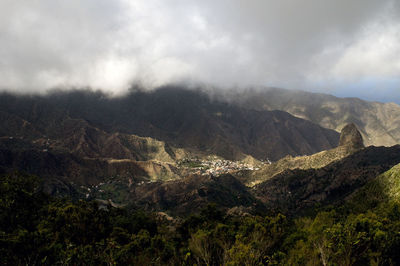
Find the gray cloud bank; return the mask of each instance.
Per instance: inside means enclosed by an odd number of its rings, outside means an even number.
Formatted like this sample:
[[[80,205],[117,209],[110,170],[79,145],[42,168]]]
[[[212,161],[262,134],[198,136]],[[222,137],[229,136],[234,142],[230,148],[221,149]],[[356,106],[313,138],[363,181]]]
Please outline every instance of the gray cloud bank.
[[[132,83],[137,82],[152,87],[172,82],[200,82],[224,87],[258,85],[318,90],[334,93],[337,88],[344,92],[346,87],[357,88],[357,93],[373,94],[381,88],[394,91],[400,78],[400,4],[395,0],[278,0],[219,0],[168,0],[71,0],[67,1],[55,0],[1,0],[0,5],[0,88],[20,92],[42,92],[54,87],[90,87],[118,93],[126,91]]]

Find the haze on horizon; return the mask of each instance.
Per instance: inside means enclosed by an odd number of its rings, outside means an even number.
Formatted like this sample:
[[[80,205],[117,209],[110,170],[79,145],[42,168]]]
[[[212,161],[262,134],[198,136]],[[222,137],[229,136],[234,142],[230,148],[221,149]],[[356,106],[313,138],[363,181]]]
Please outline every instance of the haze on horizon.
[[[358,97],[370,100],[400,102],[400,2],[395,0],[339,0],[335,1],[307,0],[254,0],[250,1],[238,0],[205,1],[185,0],[136,0],[78,0],[65,1],[57,0],[26,1],[16,0],[2,0],[0,4],[0,89],[15,92],[44,92],[51,88],[90,87],[114,93],[124,93],[135,82],[150,88],[176,82],[198,83],[222,87],[270,86],[322,92],[342,96]]]

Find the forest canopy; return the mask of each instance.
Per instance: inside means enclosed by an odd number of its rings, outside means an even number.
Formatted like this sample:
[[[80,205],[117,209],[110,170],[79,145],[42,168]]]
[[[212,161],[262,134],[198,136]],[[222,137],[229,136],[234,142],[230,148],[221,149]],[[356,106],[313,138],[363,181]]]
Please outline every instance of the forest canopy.
[[[353,209],[349,204],[337,209],[329,208],[317,211],[313,215],[298,217],[287,217],[281,214],[258,216],[228,216],[212,203],[197,214],[182,218],[170,220],[161,218],[155,213],[149,213],[133,207],[120,208],[102,207],[95,201],[64,199],[48,196],[40,191],[40,179],[34,176],[18,173],[14,173],[0,176],[0,255],[5,266],[22,264],[35,265],[71,264],[76,265],[105,265],[124,264],[145,265],[273,265],[277,264],[304,265],[326,265],[330,264],[349,265],[394,265],[400,262],[400,204],[393,202],[384,202],[369,210]]]

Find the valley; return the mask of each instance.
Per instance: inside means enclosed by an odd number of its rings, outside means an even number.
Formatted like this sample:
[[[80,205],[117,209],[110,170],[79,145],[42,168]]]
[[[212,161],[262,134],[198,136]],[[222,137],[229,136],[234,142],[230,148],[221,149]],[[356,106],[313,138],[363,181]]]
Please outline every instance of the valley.
[[[258,266],[262,265],[341,266],[400,266],[400,0],[302,1],[244,0],[212,1],[115,0],[29,1],[0,0],[0,266],[87,266]]]
[[[163,211],[171,215],[196,213],[200,207],[212,202],[227,209],[241,206],[231,205],[231,193],[249,195],[265,207],[283,212],[299,212],[316,204],[335,204],[355,191],[371,179],[398,163],[396,147],[364,147],[365,132],[358,130],[359,120],[343,127],[341,134],[324,128],[281,111],[262,111],[259,104],[266,104],[264,96],[251,100],[257,93],[253,91],[240,102],[233,104],[199,90],[189,90],[177,87],[164,87],[151,92],[136,90],[123,97],[111,98],[100,92],[81,91],[63,92],[54,92],[45,96],[16,96],[3,94],[0,101],[1,126],[0,151],[0,169],[4,174],[17,170],[35,174],[43,178],[42,188],[49,194],[92,200],[106,201],[124,206],[134,204],[152,211]],[[303,94],[268,89],[265,93],[270,98],[278,97],[276,103],[283,102],[283,95],[291,95],[307,108]],[[221,193],[216,199],[214,187],[228,191],[232,189],[224,180],[243,186],[237,192]],[[246,101],[255,102],[252,108],[246,107]],[[246,209],[250,212],[258,211],[248,205]],[[175,203],[185,199],[188,205]],[[311,93],[311,97],[326,97]],[[190,201],[197,202],[194,208]]]
[[[5,216],[0,220],[5,223],[28,227],[22,219],[13,216],[14,203],[37,223],[27,231],[41,234],[64,224],[85,223],[85,228],[96,226],[107,229],[101,242],[97,242],[97,234],[71,241],[66,235],[56,240],[62,249],[73,253],[67,243],[78,243],[80,253],[83,243],[95,243],[102,252],[88,251],[94,260],[115,260],[121,263],[140,262],[135,259],[152,260],[148,255],[153,251],[165,252],[163,264],[182,264],[185,259],[191,263],[207,264],[203,252],[217,252],[209,257],[219,263],[234,261],[239,264],[256,262],[267,264],[275,263],[300,264],[304,262],[320,264],[322,255],[313,251],[318,244],[335,262],[341,262],[343,249],[337,250],[332,246],[338,238],[348,244],[335,228],[341,226],[346,230],[353,230],[353,219],[367,219],[370,224],[378,212],[387,219],[389,228],[372,225],[383,230],[389,239],[394,237],[390,230],[397,230],[396,219],[386,213],[400,201],[399,184],[400,146],[395,138],[389,141],[387,137],[375,138],[369,119],[340,106],[336,113],[349,112],[360,119],[338,119],[326,129],[329,113],[321,120],[301,116],[292,110],[273,110],[265,105],[266,98],[257,98],[261,102],[248,107],[249,97],[238,103],[219,99],[200,90],[189,90],[178,87],[165,87],[151,92],[135,91],[122,97],[111,98],[100,92],[85,91],[57,92],[43,96],[18,96],[4,93],[0,98],[0,174],[3,194],[7,196],[3,201],[8,203],[2,207],[13,222]],[[101,255],[104,249],[128,249],[132,242],[147,239],[143,250],[135,246],[136,250],[105,258]],[[27,198],[41,208],[39,217],[24,208]],[[382,255],[397,248],[397,238],[390,242],[388,251],[370,247]],[[58,253],[48,257],[63,260],[69,256],[53,246]],[[356,240],[368,245],[379,241],[363,231],[369,240]],[[13,241],[14,234],[18,229],[3,234],[5,241]],[[365,255],[354,250],[358,257],[371,259],[374,254]],[[381,124],[390,123],[391,118],[379,117]],[[61,216],[74,221],[57,224]],[[168,252],[163,250],[169,243],[175,243]],[[259,252],[252,262],[250,254]],[[385,255],[391,263],[393,255]],[[241,250],[243,256],[236,254],[236,250]],[[14,184],[16,193],[8,184]],[[130,226],[128,220],[138,224]],[[389,146],[372,146],[377,143]],[[27,246],[22,239],[19,245]],[[300,102],[305,98],[293,98]],[[25,195],[34,186],[34,190]]]

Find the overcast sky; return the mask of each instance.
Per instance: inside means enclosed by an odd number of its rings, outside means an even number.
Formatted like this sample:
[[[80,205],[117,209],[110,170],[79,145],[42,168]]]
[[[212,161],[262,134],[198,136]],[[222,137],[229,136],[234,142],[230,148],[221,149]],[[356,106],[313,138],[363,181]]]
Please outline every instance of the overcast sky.
[[[400,1],[381,0],[219,0],[59,0],[0,0],[0,88],[20,92],[42,92],[54,87],[91,87],[119,93],[126,91],[133,82],[139,82],[150,88],[172,82],[199,82],[223,87],[270,86],[317,91],[343,96],[356,96],[371,100],[392,101],[400,102]]]

